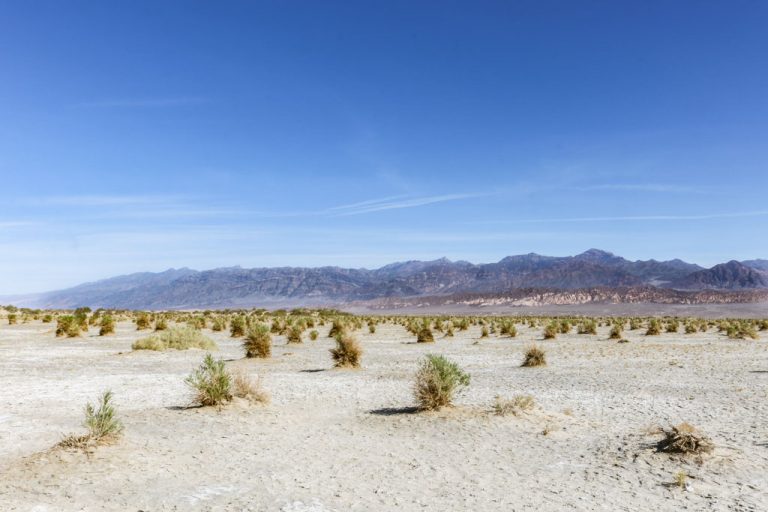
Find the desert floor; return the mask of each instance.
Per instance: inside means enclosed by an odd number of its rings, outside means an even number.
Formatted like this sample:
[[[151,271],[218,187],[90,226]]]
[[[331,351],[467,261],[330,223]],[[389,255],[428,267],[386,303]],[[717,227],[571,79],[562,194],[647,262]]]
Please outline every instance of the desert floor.
[[[223,408],[185,408],[190,399],[183,379],[202,360],[202,351],[130,352],[131,341],[147,334],[124,322],[112,336],[55,339],[51,324],[1,325],[0,329],[0,511],[178,510],[318,511],[423,510],[767,510],[768,502],[768,335],[761,333],[761,341],[731,341],[715,332],[644,337],[641,331],[626,331],[626,345],[607,340],[607,327],[594,336],[571,334],[538,344],[547,351],[547,368],[520,368],[524,347],[541,338],[541,329],[520,328],[518,338],[480,339],[478,326],[428,345],[420,344],[400,326],[381,325],[376,334],[357,332],[365,351],[362,370],[332,370],[326,325],[318,341],[286,346],[284,338],[276,336],[272,360],[245,360],[238,340],[206,331],[220,345],[219,357],[261,378],[273,401],[267,406],[235,404]],[[413,413],[411,387],[418,359],[427,353],[445,353],[470,372],[473,380],[454,408],[436,413]],[[119,441],[88,454],[51,448],[67,433],[82,432],[83,406],[107,388],[112,389],[126,431]],[[654,452],[652,426],[683,422],[694,424],[713,439],[717,449],[701,459],[672,457]],[[508,397],[521,393],[534,395],[537,409],[523,416],[494,416],[489,408],[497,394]],[[674,485],[674,475],[683,469],[690,477],[687,491]]]

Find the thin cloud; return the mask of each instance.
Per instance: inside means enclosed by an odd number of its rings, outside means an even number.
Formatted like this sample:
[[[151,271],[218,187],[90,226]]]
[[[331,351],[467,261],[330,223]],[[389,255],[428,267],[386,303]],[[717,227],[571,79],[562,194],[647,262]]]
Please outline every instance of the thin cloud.
[[[641,192],[664,193],[702,193],[707,192],[702,188],[682,185],[656,184],[651,183],[649,184],[600,184],[585,186],[576,186],[571,188],[580,191],[624,191]]]
[[[74,195],[70,196],[54,196],[38,198],[27,198],[23,200],[24,203],[37,205],[72,206],[123,206],[157,204],[166,204],[178,200],[178,197],[166,196],[158,196],[140,195],[136,196],[122,195]]]
[[[768,211],[735,212],[695,215],[657,215],[623,216],[587,217],[556,218],[522,219],[502,222],[509,224],[542,223],[569,222],[612,222],[635,221],[664,221],[709,220],[733,218],[758,217],[768,216]]]
[[[489,194],[446,194],[444,195],[428,196],[405,199],[399,199],[387,198],[376,200],[367,201],[353,205],[347,205],[329,210],[332,211],[344,210],[340,213],[336,213],[336,216],[346,216],[363,214],[388,210],[410,208],[444,202],[468,199],[486,196]]]
[[[86,108],[161,108],[186,106],[206,103],[210,100],[202,97],[167,97],[163,98],[120,98],[99,100],[82,102],[75,105],[75,107]]]

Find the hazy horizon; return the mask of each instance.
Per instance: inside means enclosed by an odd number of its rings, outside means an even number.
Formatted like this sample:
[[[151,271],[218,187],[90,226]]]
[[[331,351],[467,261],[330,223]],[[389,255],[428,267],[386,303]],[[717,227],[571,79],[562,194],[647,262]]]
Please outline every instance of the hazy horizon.
[[[654,3],[490,2],[479,4],[452,2],[323,3],[69,2],[9,2],[0,21],[0,47],[7,80],[0,81],[0,171],[6,196],[0,205],[0,295],[38,293],[123,274],[179,268],[302,266],[376,267],[398,261],[446,258],[487,264],[513,254],[575,255],[593,246],[632,260],[677,258],[706,267],[731,260],[768,259],[768,208],[765,204],[768,121],[768,74],[763,53],[768,44],[768,5],[761,3]]]

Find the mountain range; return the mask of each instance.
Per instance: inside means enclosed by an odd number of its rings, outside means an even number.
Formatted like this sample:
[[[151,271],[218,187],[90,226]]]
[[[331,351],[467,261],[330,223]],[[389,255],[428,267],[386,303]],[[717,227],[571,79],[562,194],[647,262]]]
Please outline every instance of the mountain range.
[[[401,298],[427,297],[475,294],[519,294],[521,290],[584,290],[592,288],[630,290],[637,288],[657,290],[649,296],[668,296],[674,301],[681,291],[752,291],[768,289],[768,260],[730,261],[708,269],[676,259],[667,261],[631,261],[602,250],[592,249],[575,256],[561,257],[545,256],[533,253],[506,257],[496,263],[480,264],[444,259],[393,263],[377,269],[354,269],[335,267],[303,268],[299,267],[251,268],[230,267],[201,271],[184,268],[155,273],[136,273],[84,284],[63,290],[16,298],[15,304],[31,307],[52,308],[72,308],[80,306],[133,309],[178,309],[244,307],[285,307],[340,304]]]

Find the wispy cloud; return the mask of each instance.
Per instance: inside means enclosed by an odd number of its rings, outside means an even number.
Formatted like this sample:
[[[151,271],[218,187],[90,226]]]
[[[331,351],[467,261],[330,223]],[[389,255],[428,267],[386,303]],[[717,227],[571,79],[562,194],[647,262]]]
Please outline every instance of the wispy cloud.
[[[489,194],[476,194],[449,194],[417,197],[399,196],[366,201],[353,204],[340,206],[329,209],[328,212],[336,216],[346,216],[363,214],[387,210],[409,208],[444,202],[468,199],[486,196]]]
[[[126,195],[71,195],[67,196],[57,196],[26,198],[22,198],[20,202],[37,206],[43,206],[47,205],[56,206],[78,206],[89,207],[112,206],[124,206],[158,204],[167,204],[179,200],[178,196],[127,195]]]
[[[737,218],[759,217],[768,216],[768,210],[760,210],[762,211],[739,212],[731,212],[707,214],[679,215],[649,215],[627,216],[605,216],[583,217],[548,218],[526,219],[521,219],[505,221],[496,221],[482,222],[479,224],[516,224],[539,223],[588,222],[613,222],[636,221],[689,221]]]
[[[581,186],[577,186],[569,187],[574,190],[581,191],[619,191],[642,192],[665,193],[703,193],[707,191],[701,187],[682,185],[678,185],[655,183],[638,184],[600,184]]]
[[[204,97],[188,96],[180,97],[144,98],[118,98],[88,101],[75,104],[74,107],[85,108],[159,108],[176,107],[193,105],[206,103],[210,100]]]

